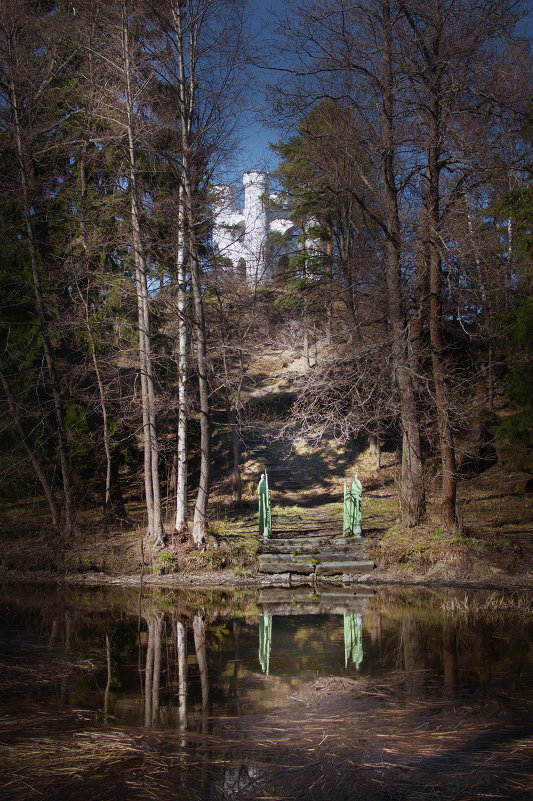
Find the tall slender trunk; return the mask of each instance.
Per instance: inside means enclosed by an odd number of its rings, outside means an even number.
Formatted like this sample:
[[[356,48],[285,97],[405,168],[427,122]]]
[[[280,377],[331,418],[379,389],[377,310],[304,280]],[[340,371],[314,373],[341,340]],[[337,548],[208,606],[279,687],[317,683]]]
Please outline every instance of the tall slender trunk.
[[[232,476],[232,498],[235,503],[240,504],[242,500],[242,480],[240,463],[241,453],[241,447],[236,410],[233,410],[231,414],[232,448],[233,463]]]
[[[453,432],[450,420],[442,326],[442,300],[440,238],[440,147],[442,110],[440,100],[441,89],[440,68],[440,39],[437,35],[433,40],[433,51],[431,55],[435,60],[430,73],[428,89],[429,93],[427,114],[428,120],[428,150],[426,207],[428,223],[429,285],[430,294],[429,307],[429,324],[431,351],[432,374],[434,387],[441,459],[442,485],[442,519],[446,531],[455,531],[457,527],[456,506],[456,462]]]
[[[494,353],[493,334],[492,309],[487,290],[487,278],[486,271],[483,266],[475,239],[469,197],[465,194],[465,202],[469,236],[473,252],[474,260],[476,267],[476,276],[479,286],[481,299],[483,306],[483,316],[485,327],[485,334],[487,342],[487,369],[486,373],[487,395],[487,401],[490,408],[493,408],[494,400]]]
[[[111,439],[105,390],[98,361],[96,345],[89,317],[89,305],[78,284],[77,289],[84,309],[85,319],[85,327],[87,332],[93,365],[97,382],[102,418],[102,433],[106,463],[104,498],[104,512],[109,512],[111,508],[112,456],[111,451]],[[87,254],[87,221],[86,217],[87,207],[87,187],[85,165],[85,147],[80,157],[80,231],[82,244],[84,251],[87,271],[88,273]]]
[[[180,535],[186,527],[187,521],[187,400],[186,396],[187,384],[187,346],[188,342],[186,318],[186,305],[187,299],[186,286],[184,234],[184,217],[182,200],[180,191],[179,196],[178,227],[178,244],[176,257],[177,265],[178,323],[177,367],[178,381],[178,409],[177,442],[176,493],[176,507],[175,532]]]
[[[52,523],[55,529],[59,531],[60,523],[60,515],[53,494],[52,488],[34,452],[28,442],[20,417],[19,410],[13,395],[8,381],[4,373],[2,362],[0,361],[0,378],[11,415],[14,424],[23,446],[27,454],[33,469],[46,497],[52,518]]]
[[[129,169],[130,219],[135,269],[135,283],[138,307],[139,344],[144,450],[144,474],[145,494],[148,522],[148,535],[159,548],[163,544],[165,535],[162,518],[159,473],[159,457],[156,424],[155,395],[150,335],[149,300],[147,282],[147,272],[141,235],[137,183],[137,176],[134,137],[134,107],[131,80],[131,74],[128,12],[128,0],[122,0],[122,52],[128,149]]]
[[[425,494],[422,455],[416,400],[413,379],[409,364],[407,344],[407,328],[401,289],[401,241],[397,191],[395,175],[394,105],[394,83],[392,59],[392,26],[389,2],[384,2],[383,7],[383,67],[383,123],[384,155],[383,160],[387,234],[386,241],[386,275],[388,314],[393,343],[393,378],[399,390],[402,434],[402,458],[400,495],[402,522],[409,526],[417,525],[425,515]]]
[[[59,384],[42,289],[38,248],[32,220],[33,213],[30,198],[30,180],[28,162],[28,155],[24,148],[20,110],[20,102],[13,76],[13,71],[16,67],[16,60],[12,51],[12,45],[10,40],[8,46],[8,53],[10,70],[9,85],[15,144],[19,165],[23,215],[25,224],[36,306],[49,382],[52,397],[58,437],[58,449],[62,479],[64,508],[64,519],[62,527],[67,538],[77,533],[75,510],[70,474],[68,438],[65,424],[63,405],[59,389]]]
[[[195,51],[195,41],[193,27],[189,30],[190,49],[189,79],[187,79],[185,63],[186,56],[184,44],[183,23],[184,5],[174,0],[172,4],[172,13],[176,36],[179,64],[179,112],[181,135],[181,183],[184,206],[186,237],[185,244],[190,271],[194,313],[194,336],[196,348],[200,409],[200,449],[201,453],[199,485],[196,500],[193,521],[192,538],[198,548],[205,548],[210,478],[211,439],[209,398],[207,372],[206,337],[205,319],[201,286],[201,272],[197,241],[197,225],[194,192],[194,178],[190,142],[195,99],[194,91]]]
[[[210,414],[208,390],[205,321],[201,291],[198,259],[193,257],[191,267],[192,288],[195,313],[195,337],[199,388],[200,412],[200,443],[201,453],[199,486],[195,505],[192,536],[195,543],[199,548],[204,547],[207,529],[207,515],[210,481],[211,439]],[[191,242],[195,251],[195,245]]]

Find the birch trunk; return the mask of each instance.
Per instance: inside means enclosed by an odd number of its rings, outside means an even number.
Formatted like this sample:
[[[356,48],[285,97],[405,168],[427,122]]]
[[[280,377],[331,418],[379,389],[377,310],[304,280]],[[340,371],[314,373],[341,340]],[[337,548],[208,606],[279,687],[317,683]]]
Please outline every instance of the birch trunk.
[[[185,246],[190,270],[194,312],[194,335],[196,347],[200,408],[200,475],[193,520],[192,537],[199,550],[205,547],[207,527],[207,512],[209,493],[211,445],[210,416],[207,371],[205,320],[201,287],[201,272],[197,241],[197,225],[194,192],[194,179],[190,142],[195,102],[194,82],[195,78],[195,39],[194,24],[189,27],[189,62],[187,74],[183,26],[184,3],[172,1],[172,16],[175,29],[179,77],[179,113],[181,133],[181,183],[185,222]]]
[[[143,428],[145,497],[148,521],[148,535],[157,547],[163,546],[165,534],[163,526],[160,491],[158,446],[156,424],[155,395],[150,335],[149,300],[147,282],[147,271],[141,235],[134,136],[134,105],[131,81],[130,49],[127,0],[122,0],[122,53],[128,151],[128,169],[130,201],[130,217],[135,269],[135,281],[138,309],[139,347]]]
[[[177,359],[178,391],[177,459],[176,472],[176,504],[175,533],[180,534],[186,529],[187,523],[187,400],[186,395],[188,370],[187,365],[187,347],[188,343],[186,317],[186,280],[184,234],[184,217],[180,191],[178,220],[177,277],[178,309],[178,336]]]

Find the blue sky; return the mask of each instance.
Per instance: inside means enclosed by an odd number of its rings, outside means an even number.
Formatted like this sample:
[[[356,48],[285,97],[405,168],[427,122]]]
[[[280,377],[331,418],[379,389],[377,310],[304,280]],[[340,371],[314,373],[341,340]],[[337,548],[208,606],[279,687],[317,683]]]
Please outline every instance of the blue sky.
[[[268,147],[269,142],[277,142],[284,134],[278,129],[265,126],[260,120],[257,113],[252,109],[242,113],[242,139],[239,151],[235,153],[234,158],[235,165],[229,167],[227,176],[223,181],[229,183],[239,183],[242,172],[255,169],[270,170],[275,168],[277,161],[275,154],[270,151]],[[272,30],[273,21],[272,12],[282,15],[286,5],[282,0],[248,0],[247,6],[250,17],[250,26],[252,34],[256,36],[260,44],[264,44],[267,32]],[[253,90],[252,105],[260,107],[264,104],[264,98],[261,86],[270,78],[258,69],[256,76],[258,87]]]
[[[269,170],[276,169],[277,157],[268,148],[269,142],[275,142],[287,136],[279,129],[265,126],[251,110],[242,113],[242,137],[241,146],[234,156],[234,164],[221,171],[223,183],[239,183],[242,172],[255,169]],[[250,25],[252,33],[257,36],[260,43],[264,42],[274,23],[273,14],[283,15],[287,7],[284,0],[248,0],[247,4],[250,17]],[[533,39],[533,0],[527,0],[525,7],[527,11],[517,29],[518,34]],[[258,107],[265,102],[259,85],[268,81],[270,76],[263,73],[259,70],[257,74],[258,88],[254,89]]]

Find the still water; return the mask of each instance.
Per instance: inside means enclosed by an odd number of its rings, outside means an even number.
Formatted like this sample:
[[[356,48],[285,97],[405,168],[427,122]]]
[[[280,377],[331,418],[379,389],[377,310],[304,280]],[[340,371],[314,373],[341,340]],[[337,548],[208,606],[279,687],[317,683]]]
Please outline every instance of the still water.
[[[12,764],[20,757],[13,744],[4,798],[69,798],[179,798],[228,799],[277,798],[339,799],[528,797],[531,791],[530,758],[533,661],[531,599],[526,593],[456,592],[451,590],[333,589],[315,596],[311,590],[240,591],[232,593],[105,587],[80,588],[6,583],[1,587],[2,721],[27,756],[30,740],[41,755],[44,743],[71,748],[87,735],[100,745],[107,736],[125,759],[126,736],[133,768],[98,768],[92,792],[85,763],[53,781],[41,766],[28,763],[23,785]],[[147,747],[153,750],[156,737],[159,768],[147,777]],[[201,766],[190,758],[202,752]]]

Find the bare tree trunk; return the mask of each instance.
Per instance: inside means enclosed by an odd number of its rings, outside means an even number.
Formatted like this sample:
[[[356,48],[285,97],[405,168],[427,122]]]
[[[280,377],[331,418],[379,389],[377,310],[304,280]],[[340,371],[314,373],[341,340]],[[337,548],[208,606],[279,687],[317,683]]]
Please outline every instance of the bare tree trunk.
[[[137,191],[137,177],[134,138],[134,104],[131,83],[131,73],[128,10],[128,0],[122,0],[121,6],[122,16],[122,51],[128,145],[130,209],[131,228],[136,278],[135,282],[138,308],[139,343],[144,450],[144,477],[148,524],[148,535],[158,547],[163,545],[165,536],[162,519],[159,474],[159,460],[156,421],[154,379],[150,337],[149,299],[148,294],[146,265],[140,227],[140,218]]]
[[[398,387],[400,398],[400,412],[402,431],[402,460],[400,498],[402,522],[410,527],[416,525],[423,519],[425,512],[425,494],[421,443],[415,394],[412,374],[410,370],[407,348],[407,328],[401,293],[400,271],[401,241],[394,159],[395,148],[394,135],[394,84],[392,60],[393,47],[392,40],[392,26],[389,2],[383,2],[383,58],[384,62],[383,91],[384,185],[387,230],[386,245],[386,276],[388,311],[392,337],[393,377]]]
[[[60,515],[54,498],[52,489],[33,450],[29,446],[25,432],[20,419],[19,410],[6,377],[5,377],[1,360],[0,361],[0,377],[13,422],[18,433],[22,444],[27,454],[36,476],[40,483],[48,503],[52,519],[52,523],[55,529],[59,531],[60,523]]]
[[[438,35],[433,36],[428,93],[428,155],[427,194],[426,205],[429,228],[428,236],[430,301],[429,306],[429,322],[432,370],[439,433],[442,479],[442,519],[446,531],[455,531],[457,527],[456,508],[456,465],[454,441],[450,418],[444,358],[444,346],[442,332],[442,298],[440,244],[440,148],[442,111],[440,96],[442,91],[440,72],[440,28]]]
[[[32,275],[37,314],[39,320],[41,337],[52,397],[57,428],[59,455],[63,489],[65,518],[63,525],[65,536],[70,537],[76,533],[75,511],[70,476],[68,438],[64,418],[63,406],[60,394],[55,362],[42,290],[39,263],[38,248],[32,222],[32,208],[30,200],[30,177],[28,171],[28,155],[24,149],[19,107],[20,103],[12,72],[16,69],[16,59],[13,52],[11,38],[8,38],[8,51],[10,72],[9,77],[9,86],[15,143],[19,165],[22,203]]]
[[[232,481],[232,493],[233,501],[240,504],[242,500],[242,481],[240,465],[241,445],[238,427],[236,410],[234,409],[230,414],[230,421],[232,436],[232,454],[233,458]]]
[[[187,386],[187,343],[186,304],[187,299],[186,290],[184,233],[184,221],[183,206],[180,191],[179,196],[178,227],[177,271],[178,313],[178,337],[177,360],[178,384],[178,414],[177,439],[176,492],[176,506],[175,531],[179,535],[185,530],[187,523],[187,398],[186,394]]]
[[[211,437],[207,371],[205,322],[200,284],[199,263],[197,259],[193,257],[191,266],[192,286],[195,314],[195,334],[197,359],[200,405],[200,445],[201,453],[199,486],[195,505],[192,536],[194,541],[198,548],[205,547],[207,528],[207,513],[210,479]]]
[[[189,80],[187,80],[185,62],[186,56],[183,37],[183,3],[172,1],[172,15],[176,36],[179,76],[179,112],[182,150],[181,155],[182,166],[181,181],[186,233],[185,244],[190,272],[194,311],[194,334],[196,347],[200,408],[200,476],[193,520],[192,538],[198,548],[204,548],[207,530],[207,513],[210,477],[211,438],[209,400],[207,373],[206,340],[205,320],[201,287],[201,273],[197,242],[197,223],[195,211],[194,180],[190,141],[195,100],[194,88],[195,52],[196,47],[194,25],[189,30],[191,54],[189,68]]]
[[[469,235],[473,252],[476,269],[476,275],[480,290],[481,299],[483,306],[483,316],[485,324],[485,335],[487,339],[487,371],[486,375],[487,387],[487,400],[489,408],[493,409],[494,399],[494,354],[493,335],[492,312],[487,290],[487,280],[486,271],[483,266],[478,250],[477,244],[475,240],[469,196],[465,194],[465,202]],[[510,249],[508,252],[510,258]]]
[[[111,451],[111,439],[105,391],[97,356],[96,345],[94,338],[89,316],[89,305],[78,284],[78,293],[84,309],[85,317],[85,325],[89,341],[91,356],[97,382],[102,416],[102,430],[106,464],[104,498],[104,512],[108,513],[111,509],[112,458]],[[87,246],[86,209],[87,189],[85,165],[85,146],[80,158],[80,194],[81,198],[80,207],[80,228],[82,244],[86,258],[87,252]]]
[[[375,459],[375,466],[377,470],[381,470],[381,444],[379,436],[376,434],[369,434],[369,448],[371,453]]]

